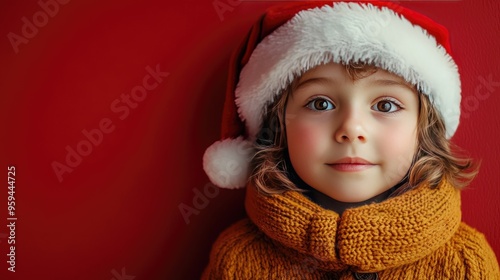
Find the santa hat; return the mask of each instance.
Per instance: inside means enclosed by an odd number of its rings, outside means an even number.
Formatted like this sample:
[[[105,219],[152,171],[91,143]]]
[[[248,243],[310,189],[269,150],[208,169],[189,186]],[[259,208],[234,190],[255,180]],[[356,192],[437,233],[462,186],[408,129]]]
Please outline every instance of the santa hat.
[[[243,43],[233,55],[230,68],[222,121],[222,140],[214,143],[206,150],[203,160],[204,169],[212,182],[219,187],[232,189],[246,186],[250,172],[249,164],[254,154],[253,144],[262,124],[265,109],[294,79],[313,67],[330,62],[345,63],[358,62],[372,64],[400,76],[408,82],[416,86],[419,91],[427,95],[444,120],[447,138],[451,138],[455,132],[459,122],[461,93],[460,79],[456,64],[450,56],[451,52],[446,28],[434,22],[427,17],[393,3],[377,2],[335,2],[303,2],[268,9],[261,19],[253,27]]]

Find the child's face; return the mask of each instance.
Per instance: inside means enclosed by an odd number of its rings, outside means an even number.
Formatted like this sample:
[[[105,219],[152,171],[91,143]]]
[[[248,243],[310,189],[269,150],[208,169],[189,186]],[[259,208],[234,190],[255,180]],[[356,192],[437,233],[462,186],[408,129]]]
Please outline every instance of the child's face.
[[[362,202],[386,191],[401,181],[409,168],[417,146],[417,123],[419,104],[417,92],[400,77],[380,69],[369,76],[353,81],[347,75],[345,67],[339,64],[331,63],[310,70],[301,77],[296,88],[289,98],[286,107],[286,138],[291,162],[295,170],[302,180],[312,187],[336,200],[346,202]],[[334,164],[345,157],[359,157],[372,164]]]

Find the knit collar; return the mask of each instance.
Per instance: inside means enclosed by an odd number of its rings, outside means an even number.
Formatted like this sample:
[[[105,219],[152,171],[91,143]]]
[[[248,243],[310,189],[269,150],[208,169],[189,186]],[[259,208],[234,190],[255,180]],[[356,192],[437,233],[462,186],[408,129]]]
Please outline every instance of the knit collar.
[[[460,199],[459,191],[445,181],[434,188],[422,185],[397,197],[390,198],[380,203],[376,203],[346,210],[341,216],[334,212],[323,208],[311,201],[302,194],[295,191],[288,191],[282,194],[268,195],[261,194],[253,185],[248,186],[245,204],[248,216],[267,236],[281,244],[284,250],[295,250],[295,254],[288,255],[299,256],[303,262],[305,257],[310,262],[314,261],[314,265],[329,270],[342,270],[350,267],[360,271],[373,272],[411,263],[431,253],[449,241],[458,228],[461,220]]]

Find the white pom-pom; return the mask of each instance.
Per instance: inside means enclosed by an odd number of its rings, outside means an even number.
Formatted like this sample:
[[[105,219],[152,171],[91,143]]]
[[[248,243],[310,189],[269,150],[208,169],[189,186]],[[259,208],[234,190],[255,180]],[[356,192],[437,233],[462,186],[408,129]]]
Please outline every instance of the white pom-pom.
[[[235,189],[245,187],[249,176],[249,164],[254,152],[252,144],[241,137],[234,139],[227,139],[215,142],[205,152],[203,159],[203,167],[205,171],[212,183],[222,188]]]

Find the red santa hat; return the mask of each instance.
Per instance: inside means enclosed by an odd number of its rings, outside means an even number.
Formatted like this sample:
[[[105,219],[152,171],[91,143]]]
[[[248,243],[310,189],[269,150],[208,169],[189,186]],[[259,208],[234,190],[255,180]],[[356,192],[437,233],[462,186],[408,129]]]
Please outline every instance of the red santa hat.
[[[250,175],[249,164],[254,154],[253,144],[261,127],[265,109],[294,79],[313,67],[330,62],[345,63],[358,62],[372,64],[400,76],[411,84],[415,85],[420,92],[427,95],[444,120],[447,138],[451,138],[457,129],[460,113],[461,90],[460,79],[457,67],[451,56],[447,29],[427,17],[393,3],[381,2],[305,2],[270,8],[253,27],[247,37],[233,55],[230,68],[222,121],[222,140],[214,143],[206,150],[203,160],[204,170],[212,182],[219,187],[233,189],[245,186]]]

